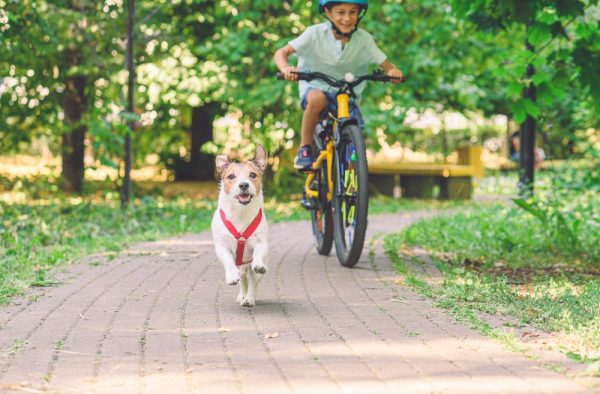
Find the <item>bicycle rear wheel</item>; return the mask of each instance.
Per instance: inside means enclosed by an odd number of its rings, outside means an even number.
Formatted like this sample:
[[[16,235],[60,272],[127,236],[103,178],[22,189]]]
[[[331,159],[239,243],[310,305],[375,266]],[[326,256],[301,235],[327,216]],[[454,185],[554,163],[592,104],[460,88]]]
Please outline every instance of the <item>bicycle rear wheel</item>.
[[[318,190],[318,197],[310,199],[311,205],[311,220],[314,239],[317,252],[322,255],[329,255],[333,245],[333,225],[332,218],[331,203],[327,201],[327,192],[328,188],[327,183],[328,182],[327,165],[326,161],[323,161],[318,172],[315,175],[313,182],[313,189]]]
[[[357,263],[362,252],[367,227],[368,207],[368,180],[366,155],[364,141],[359,126],[351,125],[343,128],[340,132],[340,141],[334,153],[333,174],[334,189],[333,204],[333,222],[336,253],[339,261],[343,266],[352,267]]]

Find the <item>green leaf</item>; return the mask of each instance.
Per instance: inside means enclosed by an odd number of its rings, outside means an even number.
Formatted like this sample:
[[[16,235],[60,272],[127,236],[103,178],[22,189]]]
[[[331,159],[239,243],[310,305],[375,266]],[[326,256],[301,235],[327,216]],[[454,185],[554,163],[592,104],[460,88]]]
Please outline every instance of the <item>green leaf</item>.
[[[511,81],[508,86],[507,93],[511,96],[520,96],[522,92],[524,86],[520,83],[515,81]]]
[[[520,100],[512,104],[511,104],[510,108],[513,115],[513,118],[516,123],[522,123],[526,118],[527,114],[524,106],[521,100]]]
[[[547,24],[541,23],[535,23],[529,31],[528,38],[529,43],[534,46],[541,44],[546,42],[552,38],[552,33],[550,28]]]
[[[546,212],[545,212],[537,207],[533,204],[528,202],[523,199],[515,198],[511,200],[518,206],[527,212],[531,214],[540,220],[545,223],[547,221],[547,217]]]
[[[529,99],[523,99],[522,102],[523,100],[524,107],[527,114],[533,116],[531,117],[536,118],[539,116],[540,112],[538,105],[536,103]]]
[[[549,81],[551,77],[547,72],[540,70],[536,70],[535,74],[533,75],[532,80],[536,86],[541,84],[544,82]]]
[[[537,98],[542,104],[547,105],[551,104],[554,100],[555,97],[551,88],[548,83],[541,83],[540,85],[536,86],[536,96]]]

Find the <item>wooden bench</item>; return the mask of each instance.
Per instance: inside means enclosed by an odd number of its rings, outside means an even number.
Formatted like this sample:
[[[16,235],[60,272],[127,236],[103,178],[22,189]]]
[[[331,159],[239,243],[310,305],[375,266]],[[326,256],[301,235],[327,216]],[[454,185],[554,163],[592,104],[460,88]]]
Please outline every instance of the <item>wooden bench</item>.
[[[372,189],[382,194],[397,197],[454,199],[469,199],[472,195],[472,177],[483,175],[483,168],[481,164],[481,147],[473,146],[457,150],[460,164],[428,163],[388,163],[374,161],[369,163],[369,182]]]

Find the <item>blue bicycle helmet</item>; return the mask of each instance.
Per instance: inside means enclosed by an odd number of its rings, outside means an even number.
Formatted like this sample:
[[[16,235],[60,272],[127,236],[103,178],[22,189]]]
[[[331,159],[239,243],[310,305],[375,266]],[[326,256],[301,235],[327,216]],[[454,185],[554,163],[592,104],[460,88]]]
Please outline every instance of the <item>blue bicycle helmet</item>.
[[[319,12],[322,13],[325,6],[329,4],[343,3],[347,3],[356,4],[360,6],[362,11],[366,12],[368,8],[368,0],[346,0],[342,1],[338,0],[319,0],[318,4],[319,8]]]
[[[360,13],[356,24],[353,30],[349,33],[344,33],[328,18],[333,28],[337,34],[342,36],[349,37],[357,30],[359,22],[366,13],[368,9],[368,0],[319,0],[318,5],[319,12],[325,16],[324,8],[329,5],[341,4],[346,3],[355,4],[359,5],[360,9]]]

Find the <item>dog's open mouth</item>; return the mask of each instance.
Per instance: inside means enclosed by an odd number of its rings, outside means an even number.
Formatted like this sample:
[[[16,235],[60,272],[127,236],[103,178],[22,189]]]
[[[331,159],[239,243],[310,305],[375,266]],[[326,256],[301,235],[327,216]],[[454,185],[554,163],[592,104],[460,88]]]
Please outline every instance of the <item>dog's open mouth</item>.
[[[237,197],[238,201],[242,204],[244,205],[249,204],[252,198],[252,195],[248,193],[240,193]]]

